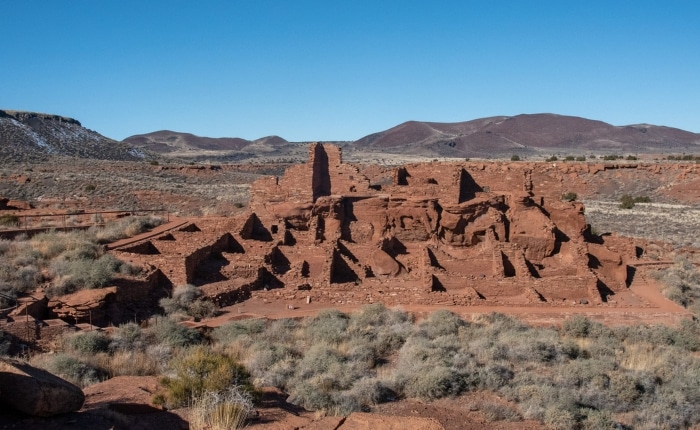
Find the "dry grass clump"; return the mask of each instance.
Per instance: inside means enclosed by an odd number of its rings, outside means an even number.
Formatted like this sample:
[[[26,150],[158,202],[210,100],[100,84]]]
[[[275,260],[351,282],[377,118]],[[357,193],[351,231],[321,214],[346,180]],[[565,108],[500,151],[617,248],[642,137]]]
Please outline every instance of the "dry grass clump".
[[[92,228],[87,231],[57,232],[53,231],[38,234],[30,239],[21,236],[12,241],[0,240],[0,292],[4,296],[0,301],[0,306],[5,307],[17,296],[29,293],[44,284],[47,296],[60,296],[82,289],[100,288],[108,285],[116,274],[131,275],[138,273],[138,269],[118,260],[109,254],[99,244],[105,235],[123,237],[128,234],[134,234],[159,223],[160,219],[149,217],[140,218],[136,217],[118,221],[104,228]]]
[[[144,216],[142,217],[127,217],[108,224],[104,228],[94,227],[92,228],[96,242],[102,244],[137,235],[164,223],[165,218],[157,216]]]
[[[190,406],[190,416],[189,425],[192,430],[233,430],[245,427],[246,419],[253,409],[253,404],[252,397],[246,390],[236,386],[233,386],[222,392],[208,391],[195,398]]]

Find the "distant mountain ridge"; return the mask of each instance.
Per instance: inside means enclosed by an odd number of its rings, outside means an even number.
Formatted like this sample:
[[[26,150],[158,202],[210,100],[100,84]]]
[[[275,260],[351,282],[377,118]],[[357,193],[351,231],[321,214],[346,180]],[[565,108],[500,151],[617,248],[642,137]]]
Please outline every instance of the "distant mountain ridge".
[[[84,128],[78,120],[57,115],[9,110],[0,110],[0,159],[10,161],[22,161],[45,160],[52,156],[65,156],[92,159],[117,160],[137,160],[143,158],[143,154],[130,146],[106,137],[94,131]]]
[[[245,139],[233,137],[214,138],[197,136],[193,134],[166,130],[127,137],[124,142],[134,147],[162,154],[185,153],[189,151],[231,151],[254,152],[270,152],[290,144],[291,143],[278,136],[270,136],[251,141]]]
[[[596,120],[545,113],[490,117],[455,123],[409,121],[386,130],[371,134],[353,142],[337,142],[349,153],[377,152],[434,157],[468,157],[497,158],[516,154],[523,155],[603,153],[700,153],[700,134],[669,127],[644,124],[615,126]],[[0,159],[10,161],[45,160],[53,156],[67,156],[88,159],[119,160],[139,160],[156,155],[177,159],[211,162],[233,162],[261,157],[288,161],[305,159],[305,145],[290,142],[278,136],[269,136],[254,140],[232,137],[214,138],[167,130],[131,136],[119,142],[84,127],[75,119],[57,115],[9,110],[0,110]]]
[[[659,152],[700,151],[700,134],[667,127],[643,124],[639,125],[615,126],[599,121],[576,117],[551,114],[524,114],[511,117],[505,116],[491,117],[456,123],[445,123],[408,121],[387,130],[366,136],[356,141],[352,146],[356,149],[433,156],[496,156],[506,154],[524,154],[563,151],[594,152],[631,152],[640,153]]]

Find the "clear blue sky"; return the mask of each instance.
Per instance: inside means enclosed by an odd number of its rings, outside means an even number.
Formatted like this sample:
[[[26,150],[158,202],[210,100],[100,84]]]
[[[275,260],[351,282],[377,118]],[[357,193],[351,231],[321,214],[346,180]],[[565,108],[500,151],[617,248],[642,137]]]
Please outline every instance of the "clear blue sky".
[[[163,129],[189,132],[204,136],[256,138],[276,134],[290,140],[353,140],[409,120],[455,122],[489,116],[547,112],[597,119],[617,125],[651,123],[700,132],[700,1],[405,1],[364,1],[248,0],[244,1],[114,0],[0,0],[0,108],[45,112],[74,117],[90,128],[115,139]]]

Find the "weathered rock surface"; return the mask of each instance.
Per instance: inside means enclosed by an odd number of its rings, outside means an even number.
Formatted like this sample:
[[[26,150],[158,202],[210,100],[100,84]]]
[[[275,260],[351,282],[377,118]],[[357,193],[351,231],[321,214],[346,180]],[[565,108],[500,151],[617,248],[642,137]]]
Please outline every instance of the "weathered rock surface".
[[[44,370],[36,368],[20,361],[5,358],[0,361],[0,399],[6,404],[26,414],[41,417],[46,417],[80,410],[86,398],[80,388]]]
[[[54,298],[49,301],[48,306],[51,312],[56,318],[84,322],[88,322],[92,319],[96,321],[101,319],[106,312],[106,306],[116,300],[117,287],[107,287],[98,289],[81,290],[74,293]]]

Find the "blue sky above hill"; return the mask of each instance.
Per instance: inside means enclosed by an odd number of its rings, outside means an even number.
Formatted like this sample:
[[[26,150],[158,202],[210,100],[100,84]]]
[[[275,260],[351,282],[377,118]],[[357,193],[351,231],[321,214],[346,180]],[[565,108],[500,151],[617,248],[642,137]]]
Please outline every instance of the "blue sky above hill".
[[[192,1],[72,0],[68,2],[25,0],[4,3],[0,15],[0,109],[30,110],[75,117],[85,126],[115,139],[166,128],[205,136],[257,138],[275,133],[291,141],[322,140],[353,140],[408,120],[455,122],[489,116],[547,112],[585,117],[619,125],[649,123],[700,132],[700,3],[693,1],[528,1],[477,2],[473,1],[410,2],[402,1]]]

